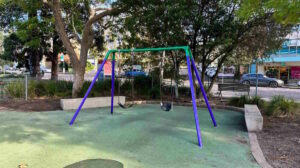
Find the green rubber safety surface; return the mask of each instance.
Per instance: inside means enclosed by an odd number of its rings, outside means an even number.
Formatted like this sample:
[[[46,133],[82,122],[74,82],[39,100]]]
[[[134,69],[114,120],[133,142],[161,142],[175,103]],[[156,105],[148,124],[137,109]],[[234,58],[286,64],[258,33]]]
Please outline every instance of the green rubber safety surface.
[[[243,114],[236,112],[225,110],[213,110],[219,127],[214,128],[207,109],[198,109],[199,119],[204,148],[200,149],[197,145],[197,138],[192,107],[175,106],[172,111],[166,112],[161,110],[159,105],[139,105],[128,109],[115,108],[115,114],[110,116],[110,108],[91,109],[81,111],[74,125],[70,127],[68,124],[75,111],[60,111],[27,113],[13,112],[0,112],[0,168],[15,168],[19,165],[27,165],[28,168],[59,168],[73,165],[82,161],[93,159],[106,159],[116,161],[120,163],[126,168],[179,168],[240,167],[259,167],[251,155]]]

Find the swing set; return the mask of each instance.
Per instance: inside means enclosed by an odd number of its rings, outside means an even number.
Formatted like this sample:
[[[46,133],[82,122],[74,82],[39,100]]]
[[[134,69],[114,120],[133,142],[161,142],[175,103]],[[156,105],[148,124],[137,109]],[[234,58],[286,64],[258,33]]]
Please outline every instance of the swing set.
[[[196,102],[192,76],[192,70],[191,66],[192,66],[195,73],[203,96],[212,120],[214,126],[216,127],[217,125],[212,110],[208,101],[208,99],[203,86],[196,66],[190,49],[188,46],[174,46],[176,47],[171,47],[151,48],[147,48],[125,49],[118,49],[120,50],[113,49],[108,51],[95,76],[79,106],[72,118],[69,124],[70,125],[71,125],[75,122],[76,118],[80,111],[91,90],[104,66],[105,63],[109,57],[112,52],[112,71],[111,98],[111,114],[113,114],[114,108],[114,97],[115,69],[115,54],[118,53],[127,53],[146,52],[150,51],[154,52],[163,51],[182,50],[185,52],[186,56],[187,65],[191,94],[193,109],[194,117],[196,128],[198,144],[201,149],[202,145],[202,141],[199,123],[197,110],[197,106]],[[126,108],[133,105],[126,106],[118,102],[119,106],[122,107]],[[166,108],[163,106],[170,106],[168,105],[162,105],[164,104],[161,99],[161,108]],[[167,107],[170,108],[172,107]]]

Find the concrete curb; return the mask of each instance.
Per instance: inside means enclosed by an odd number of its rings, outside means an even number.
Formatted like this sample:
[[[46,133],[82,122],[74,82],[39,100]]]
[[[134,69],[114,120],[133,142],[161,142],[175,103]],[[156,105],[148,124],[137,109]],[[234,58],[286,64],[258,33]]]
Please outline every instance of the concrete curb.
[[[108,107],[112,106],[111,105],[111,97],[95,97],[91,98],[87,98],[83,106],[82,105],[82,109],[91,108]],[[62,109],[65,110],[73,110],[77,109],[79,105],[82,101],[84,99],[80,98],[74,98],[72,99],[60,99],[60,104]],[[112,105],[117,106],[118,104],[118,103],[120,100],[120,103],[124,104],[125,102],[125,96],[115,96],[114,99],[114,104]],[[118,102],[118,98],[119,100]]]
[[[248,134],[250,142],[251,151],[253,156],[259,165],[263,168],[272,168],[272,166],[267,162],[263,153],[258,142],[256,133],[252,132],[248,132]]]
[[[248,132],[249,140],[250,142],[251,152],[253,156],[259,165],[263,168],[272,168],[272,166],[267,162],[258,142],[256,132],[262,131],[263,127],[263,116],[262,116],[260,111],[256,105],[251,105],[245,104],[244,107],[244,111],[245,120]]]

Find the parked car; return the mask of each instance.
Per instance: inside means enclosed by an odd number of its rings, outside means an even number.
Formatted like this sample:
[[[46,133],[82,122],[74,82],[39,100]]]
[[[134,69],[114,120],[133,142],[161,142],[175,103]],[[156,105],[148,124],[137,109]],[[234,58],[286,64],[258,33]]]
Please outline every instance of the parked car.
[[[51,69],[49,69],[43,66],[40,66],[40,70],[42,74],[47,73],[51,73]]]
[[[130,77],[141,76],[147,76],[147,75],[144,71],[136,69],[131,70],[133,71],[126,71],[125,74],[126,77]]]
[[[243,84],[252,85],[256,85],[256,75],[258,79],[258,86],[264,86],[275,87],[273,88],[279,87],[284,85],[284,81],[283,81],[279,79],[274,78],[270,78],[265,75],[261,74],[244,74],[240,82]]]
[[[211,78],[212,77],[216,74],[216,72],[217,68],[215,67],[207,67],[205,73],[207,76]],[[202,71],[202,66],[199,65],[198,68],[200,74]]]

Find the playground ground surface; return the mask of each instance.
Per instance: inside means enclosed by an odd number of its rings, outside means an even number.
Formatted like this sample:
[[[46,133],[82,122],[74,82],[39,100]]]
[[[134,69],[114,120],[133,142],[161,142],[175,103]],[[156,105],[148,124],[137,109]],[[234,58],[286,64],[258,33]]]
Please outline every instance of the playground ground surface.
[[[80,165],[87,165],[92,168],[94,165],[114,168],[123,166],[126,168],[144,167],[142,168],[154,167],[158,168],[162,167],[166,168],[187,167],[191,168],[208,167],[258,167],[251,154],[246,130],[244,124],[244,118],[242,113],[225,110],[214,110],[215,116],[218,123],[218,128],[213,127],[208,111],[202,108],[198,109],[204,147],[201,150],[197,145],[197,141],[192,107],[175,106],[174,111],[167,112],[161,111],[159,105],[139,105],[129,109],[115,108],[115,115],[111,116],[109,112],[111,108],[106,108],[83,110],[79,115],[74,126],[69,126],[68,123],[75,111],[67,111],[29,112],[18,112],[1,110],[0,115],[0,167],[13,168],[23,164],[29,168],[55,168],[66,167],[71,168]]]

